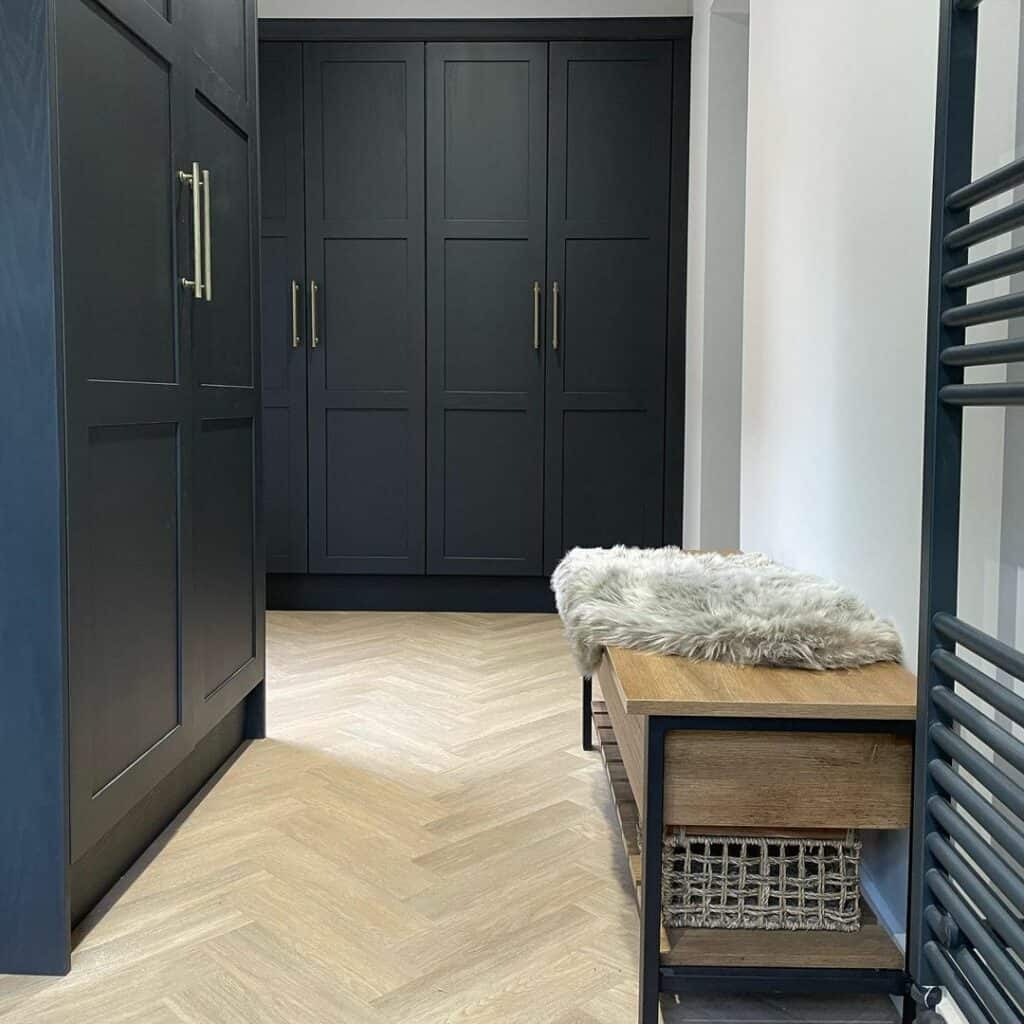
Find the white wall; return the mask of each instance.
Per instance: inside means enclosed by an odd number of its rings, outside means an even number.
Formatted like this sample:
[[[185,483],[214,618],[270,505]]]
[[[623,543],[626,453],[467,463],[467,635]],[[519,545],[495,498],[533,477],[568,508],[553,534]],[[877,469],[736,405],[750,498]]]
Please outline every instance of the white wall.
[[[410,19],[448,18],[541,18],[683,16],[691,14],[692,0],[547,0],[258,0],[258,16],[269,18],[387,18]]]
[[[823,4],[815,0],[778,0],[752,6],[751,23],[746,263],[745,268],[741,541],[745,549],[766,551],[782,561],[842,580],[898,625],[913,663],[918,601],[925,329],[938,6],[935,0],[892,0],[886,6],[883,32],[873,5]]]

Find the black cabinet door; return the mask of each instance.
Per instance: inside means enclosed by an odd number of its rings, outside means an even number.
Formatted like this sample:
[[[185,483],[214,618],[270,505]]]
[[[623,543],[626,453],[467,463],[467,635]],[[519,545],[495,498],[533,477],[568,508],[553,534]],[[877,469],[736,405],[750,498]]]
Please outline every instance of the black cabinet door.
[[[306,358],[307,353],[303,168],[302,52],[300,43],[265,43],[260,46],[261,247],[262,311],[263,506],[266,537],[266,565],[269,572],[305,572],[307,567],[307,467]]]
[[[192,357],[180,331],[188,300],[177,279],[185,272],[188,199],[174,172],[186,166],[182,51],[166,4],[121,0],[101,6],[86,0],[57,0],[55,11],[66,397],[68,644],[70,723],[70,827],[72,860],[76,860],[184,757],[192,743],[186,706],[190,668],[186,621],[193,582],[190,498],[195,461],[192,434]]]
[[[424,353],[423,44],[322,44],[305,46],[306,231],[309,316],[308,409],[309,435],[309,570],[316,572],[361,573],[421,573],[424,565]]]
[[[429,573],[536,574],[541,572],[542,538],[545,231],[547,44],[528,43],[446,43],[427,46],[428,538]]]
[[[545,508],[545,564],[548,571],[571,546],[656,545],[662,538],[671,101],[671,43],[609,43],[552,43],[550,49],[550,153],[548,205],[548,287]],[[556,283],[559,291],[556,312],[551,294]]]
[[[219,0],[188,6],[191,70],[188,103],[188,159],[200,165],[202,296],[188,298],[187,317],[191,330],[194,459],[191,496],[194,562],[194,584],[188,624],[196,659],[188,701],[197,736],[205,733],[264,677],[264,548],[260,478],[260,371],[257,346],[259,315],[258,303],[257,108],[252,84],[255,79],[255,0]],[[189,275],[195,275],[194,256],[189,253]]]

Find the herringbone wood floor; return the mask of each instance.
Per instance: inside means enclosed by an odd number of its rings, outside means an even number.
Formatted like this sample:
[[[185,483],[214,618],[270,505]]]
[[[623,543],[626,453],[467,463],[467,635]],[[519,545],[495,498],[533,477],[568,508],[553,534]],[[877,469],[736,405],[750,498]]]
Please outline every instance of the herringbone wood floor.
[[[599,756],[579,750],[579,688],[556,618],[536,615],[271,613],[268,631],[269,740],[249,746],[156,846],[108,905],[85,924],[68,979],[0,979],[1,1024],[491,1024],[627,1024],[635,1019],[636,914]],[[692,1004],[695,1019],[820,1019],[767,1005],[735,1002]],[[833,1020],[885,1021],[887,1012],[872,1000]]]

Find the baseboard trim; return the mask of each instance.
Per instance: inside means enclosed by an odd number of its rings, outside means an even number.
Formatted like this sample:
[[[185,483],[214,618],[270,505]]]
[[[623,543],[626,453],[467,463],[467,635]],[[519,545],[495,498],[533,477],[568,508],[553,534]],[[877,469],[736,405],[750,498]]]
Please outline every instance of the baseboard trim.
[[[547,577],[501,576],[413,576],[379,575],[277,574],[267,575],[267,608],[273,610],[447,611],[506,612],[555,612],[554,598]]]

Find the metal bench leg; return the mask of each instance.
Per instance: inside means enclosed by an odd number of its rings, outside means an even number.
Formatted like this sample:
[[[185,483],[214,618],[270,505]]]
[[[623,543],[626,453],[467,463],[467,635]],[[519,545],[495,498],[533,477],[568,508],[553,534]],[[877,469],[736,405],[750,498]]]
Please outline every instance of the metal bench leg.
[[[655,716],[647,716],[644,759],[647,783],[642,810],[642,847],[640,963],[639,974],[639,1024],[658,1024],[660,995],[660,941],[662,922],[662,856],[664,821],[664,753],[665,731],[663,723]]]
[[[593,750],[592,725],[592,678],[586,674],[582,679],[582,746],[585,751]]]

